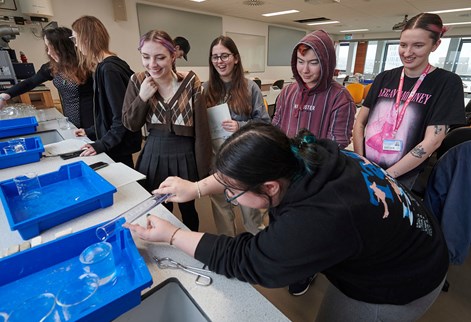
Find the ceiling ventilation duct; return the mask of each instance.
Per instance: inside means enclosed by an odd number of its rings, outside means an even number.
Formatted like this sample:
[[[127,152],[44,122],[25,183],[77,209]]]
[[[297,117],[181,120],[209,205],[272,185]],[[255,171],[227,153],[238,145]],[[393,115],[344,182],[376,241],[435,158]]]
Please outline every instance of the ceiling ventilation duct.
[[[259,6],[264,5],[264,1],[256,0],[246,0],[248,1],[243,1],[243,4],[249,6]]]

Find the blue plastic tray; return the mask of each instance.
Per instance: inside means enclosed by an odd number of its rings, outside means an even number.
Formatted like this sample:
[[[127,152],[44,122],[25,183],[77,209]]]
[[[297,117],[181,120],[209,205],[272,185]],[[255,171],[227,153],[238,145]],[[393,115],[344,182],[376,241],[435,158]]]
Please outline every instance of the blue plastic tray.
[[[104,208],[113,204],[113,194],[117,189],[82,161],[78,161],[60,167],[58,171],[40,175],[41,194],[36,199],[23,200],[19,197],[17,188],[12,178],[0,183],[0,196],[11,230],[18,230],[22,238],[26,240],[36,236],[47,229],[99,208]]]
[[[40,138],[41,137],[32,137],[30,138],[25,138],[26,151],[20,153],[12,154],[7,154],[3,151],[3,147],[7,146],[9,142],[0,142],[0,169],[6,168],[29,163],[35,162],[39,161],[45,149]]]
[[[16,136],[26,134],[34,133],[38,124],[36,117],[33,116],[29,117],[18,118],[14,119],[0,120],[0,138]]]
[[[21,252],[0,260],[0,311],[10,313],[16,305],[20,304],[27,299],[45,292],[56,294],[70,280],[83,273],[81,264],[78,258],[81,252],[90,245],[98,241],[95,232],[96,226]],[[107,240],[112,244],[117,268],[117,279],[114,285],[104,284],[95,295],[100,299],[97,306],[88,309],[74,319],[80,321],[110,321],[141,303],[141,291],[152,284],[152,278],[146,265],[135,245],[128,229],[119,228],[118,233]],[[123,224],[124,218],[119,225]]]

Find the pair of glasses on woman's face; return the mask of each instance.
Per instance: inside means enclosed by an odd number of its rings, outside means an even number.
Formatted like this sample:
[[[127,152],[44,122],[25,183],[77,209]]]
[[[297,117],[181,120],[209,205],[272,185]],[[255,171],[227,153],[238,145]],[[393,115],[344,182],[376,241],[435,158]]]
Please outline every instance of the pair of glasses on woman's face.
[[[240,194],[235,194],[230,188],[226,187],[224,190],[224,194],[226,201],[226,202],[230,203],[235,206],[239,205],[237,198],[249,191],[250,190],[245,190],[239,193]]]
[[[211,56],[211,61],[215,63],[217,63],[219,59],[223,62],[225,62],[229,60],[229,57],[233,54],[231,53],[224,53],[220,55],[216,55],[216,54]]]

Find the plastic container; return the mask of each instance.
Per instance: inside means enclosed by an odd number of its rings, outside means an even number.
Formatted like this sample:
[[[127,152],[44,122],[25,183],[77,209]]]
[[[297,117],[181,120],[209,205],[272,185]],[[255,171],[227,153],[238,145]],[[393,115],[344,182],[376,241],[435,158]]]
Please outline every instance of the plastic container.
[[[45,150],[40,137],[31,137],[29,138],[25,138],[25,144],[26,148],[24,152],[21,152],[13,154],[7,154],[3,151],[3,147],[9,145],[9,142],[0,142],[0,169],[11,167],[19,165],[26,164],[39,161],[42,155]]]
[[[26,240],[36,236],[45,230],[99,208],[104,208],[113,204],[113,195],[116,191],[115,187],[98,174],[82,161],[78,161],[60,167],[58,171],[44,174],[39,176],[41,188],[41,193],[38,198],[25,200],[21,199],[13,179],[0,182],[0,196],[11,230],[18,230],[22,238]]]
[[[85,248],[98,241],[95,234],[96,226],[23,251],[0,260],[0,311],[10,313],[16,306],[22,303],[27,299],[42,293],[51,293],[57,296],[64,286],[69,284],[83,274],[82,267],[78,257]],[[110,321],[141,303],[141,291],[152,284],[152,278],[146,265],[139,253],[130,234],[129,230],[121,228],[119,232],[108,240],[112,244],[117,268],[117,279],[115,284],[111,285],[100,286],[97,291],[98,303],[73,317],[73,321]]]
[[[36,127],[37,129],[38,124],[37,120],[35,116],[28,116],[30,117],[25,117],[12,119],[0,120],[0,138],[16,136],[33,133],[36,132]]]

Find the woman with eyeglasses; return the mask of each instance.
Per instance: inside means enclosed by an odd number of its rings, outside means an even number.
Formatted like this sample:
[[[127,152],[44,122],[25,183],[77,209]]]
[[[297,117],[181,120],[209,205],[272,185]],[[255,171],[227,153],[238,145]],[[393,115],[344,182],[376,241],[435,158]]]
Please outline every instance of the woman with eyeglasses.
[[[176,57],[176,49],[173,40],[165,31],[151,30],[141,37],[138,48],[145,71],[133,74],[127,88],[123,109],[123,124],[131,131],[141,131],[142,126],[146,125],[149,135],[138,159],[136,169],[147,176],[143,186],[149,191],[155,190],[168,176],[180,176],[188,180],[196,181],[208,175],[210,167],[211,146],[206,108],[202,94],[201,82],[194,72],[182,73],[174,72],[173,67]],[[183,223],[193,231],[199,231],[199,219],[194,200],[178,204]],[[173,203],[164,203],[168,210],[173,211]]]
[[[197,184],[173,177],[167,179],[154,193],[169,193],[173,195],[169,200],[180,202],[194,198],[199,194],[204,195],[225,191],[228,202],[235,198],[242,204],[257,208],[270,208],[270,226],[255,235],[246,233],[233,237],[191,232],[179,229],[167,221],[151,215],[146,228],[136,225],[126,224],[138,237],[149,241],[170,243],[208,266],[210,270],[229,277],[270,288],[284,287],[321,272],[330,282],[317,316],[317,321],[415,321],[423,315],[439,295],[448,269],[448,251],[439,226],[434,218],[412,194],[403,188],[381,168],[351,151],[340,150],[336,142],[325,139],[316,139],[308,130],[302,130],[293,138],[289,138],[279,129],[272,125],[252,123],[243,127],[224,142],[217,155],[214,175],[204,179]]]
[[[49,61],[41,66],[35,75],[13,86],[0,94],[0,109],[4,107],[9,99],[16,97],[31,90],[47,81],[51,81],[57,89],[60,96],[63,113],[77,128],[93,126],[93,93],[91,73],[79,65],[74,43],[70,39],[72,32],[69,28],[62,27],[44,29],[42,33]]]
[[[116,162],[121,162],[133,168],[134,164],[132,154],[139,151],[141,147],[142,136],[141,132],[133,132],[126,129],[122,122],[122,108],[125,94],[129,79],[133,72],[127,63],[109,50],[110,37],[105,27],[101,21],[94,16],[83,16],[72,23],[72,35],[79,53],[79,65],[93,73],[94,89],[94,115],[95,121],[93,126],[86,128],[81,128],[75,131],[76,136],[87,136],[95,142],[83,146],[82,156],[90,156],[105,152]]]
[[[440,45],[443,34],[447,31],[439,15],[428,13],[421,13],[410,19],[401,32],[399,46],[399,55],[403,66],[383,72],[376,77],[356,119],[353,134],[354,150],[384,168],[392,177],[396,178],[405,186],[412,189],[418,176],[425,168],[430,156],[440,146],[450,125],[465,124],[463,83],[459,76],[449,71],[433,66],[429,62],[429,57]]]
[[[203,84],[207,104],[207,108],[226,103],[232,119],[227,119],[222,122],[222,128],[231,134],[247,123],[256,121],[269,123],[270,119],[264,103],[262,94],[255,82],[244,77],[244,71],[240,55],[237,46],[230,37],[220,36],[211,43],[209,54],[209,80]],[[235,237],[236,232],[235,221],[235,213],[231,204],[226,203],[222,194],[210,195],[215,224],[219,233]],[[265,212],[240,205],[244,225],[246,230],[254,234],[265,228],[263,221],[263,216]],[[214,154],[227,137],[219,137],[212,140]]]

